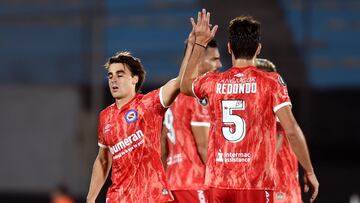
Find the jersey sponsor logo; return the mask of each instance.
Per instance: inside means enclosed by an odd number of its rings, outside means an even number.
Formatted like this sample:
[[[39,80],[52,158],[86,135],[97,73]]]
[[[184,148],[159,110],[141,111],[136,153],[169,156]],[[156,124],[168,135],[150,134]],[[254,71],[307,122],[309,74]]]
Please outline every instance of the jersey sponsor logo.
[[[140,130],[139,130],[122,140],[116,144],[110,147],[110,151],[113,155],[117,153],[119,153],[113,157],[115,158],[113,159],[117,159],[130,152],[144,143],[143,137],[144,135],[142,131]]]
[[[172,156],[169,156],[167,160],[167,164],[168,166],[171,165],[182,162],[184,158],[183,157],[182,153],[179,153]]]
[[[257,86],[256,82],[252,82],[250,83],[240,83],[242,84],[234,83],[217,83],[216,86],[216,93],[219,94],[243,94],[256,93],[257,87]]]
[[[237,73],[239,74],[235,74],[234,77],[243,77],[245,75],[242,73]]]
[[[223,155],[224,154],[220,151],[222,150],[219,150],[217,155],[216,162],[224,162]]]
[[[104,133],[106,133],[110,131],[111,129],[111,124],[106,124],[105,128],[104,129]]]
[[[229,152],[224,152],[224,153],[220,150],[219,150],[217,155],[216,162],[229,163],[247,163],[251,161],[251,153],[247,153]]]
[[[279,74],[278,79],[279,83],[283,86],[286,86],[286,84],[281,76]]]
[[[131,109],[127,111],[125,115],[125,119],[127,123],[132,123],[136,121],[138,117],[138,112],[136,110],[132,109]]]
[[[205,107],[208,105],[208,99],[206,98],[202,98],[204,99],[199,99],[198,102],[199,104]]]

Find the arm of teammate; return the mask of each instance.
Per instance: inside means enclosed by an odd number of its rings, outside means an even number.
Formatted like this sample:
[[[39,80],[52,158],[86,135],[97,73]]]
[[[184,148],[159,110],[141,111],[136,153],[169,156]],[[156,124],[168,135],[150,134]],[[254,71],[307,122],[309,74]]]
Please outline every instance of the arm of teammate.
[[[305,137],[302,131],[296,121],[292,113],[290,106],[285,106],[277,111],[276,114],[279,119],[281,124],[285,131],[288,140],[290,145],[298,160],[304,169],[305,171],[304,177],[304,181],[305,185],[304,192],[308,192],[310,186],[312,191],[310,202],[314,202],[318,194],[319,183],[314,172],[313,166],[312,166],[308,149]]]
[[[108,176],[111,167],[112,161],[111,155],[108,149],[109,148],[106,148],[100,147],[98,153],[98,154],[94,162],[92,172],[89,190],[87,197],[87,203],[95,203],[95,201],[98,195]]]
[[[188,63],[190,56],[191,53],[193,49],[195,40],[194,30],[192,30],[189,35],[186,49],[177,78],[169,81],[163,86],[162,95],[163,101],[165,106],[169,106],[174,100],[179,93],[180,91],[180,81],[186,67]]]
[[[167,169],[167,163],[168,149],[167,134],[166,130],[166,126],[163,124],[162,128],[161,143],[161,153],[162,163],[165,170]]]
[[[207,157],[208,138],[209,131],[209,127],[207,126],[197,126],[191,125],[191,129],[196,143],[198,152],[204,164],[206,163]]]
[[[205,50],[207,43],[211,41],[214,37],[218,27],[216,24],[210,31],[210,23],[209,25],[210,17],[210,13],[204,9],[198,13],[197,24],[192,17],[191,19],[192,26],[195,34],[195,44],[190,56],[189,61],[183,74],[181,78],[180,85],[180,90],[185,94],[190,96],[194,96],[192,90],[192,84],[198,74],[196,67],[199,65],[201,56]]]

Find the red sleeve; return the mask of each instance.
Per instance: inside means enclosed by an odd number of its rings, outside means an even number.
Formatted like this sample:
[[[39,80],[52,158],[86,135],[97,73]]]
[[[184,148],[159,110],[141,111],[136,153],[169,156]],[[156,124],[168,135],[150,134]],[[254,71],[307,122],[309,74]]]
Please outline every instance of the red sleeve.
[[[157,89],[150,92],[145,95],[144,96],[142,100],[142,104],[145,105],[145,109],[151,109],[151,112],[162,115],[166,110],[166,108],[163,101],[162,94],[162,89],[163,87],[159,88],[161,89]]]
[[[288,93],[287,86],[280,75],[278,74],[276,74],[276,83],[272,97],[273,103],[273,111],[276,112],[280,109],[285,106],[291,106],[291,102]]]
[[[210,122],[209,113],[207,107],[200,104],[200,103],[201,102],[196,100],[198,99],[194,98],[192,104],[193,106],[191,116],[191,125],[194,126],[203,126],[210,127]]]
[[[105,141],[104,132],[107,129],[104,129],[104,119],[103,112],[101,112],[99,116],[98,123],[98,146],[103,148],[107,148],[107,145]]]
[[[202,99],[207,97],[207,91],[211,85],[213,80],[212,79],[212,72],[208,72],[201,76],[200,76],[193,81],[192,88],[193,93],[198,99]]]

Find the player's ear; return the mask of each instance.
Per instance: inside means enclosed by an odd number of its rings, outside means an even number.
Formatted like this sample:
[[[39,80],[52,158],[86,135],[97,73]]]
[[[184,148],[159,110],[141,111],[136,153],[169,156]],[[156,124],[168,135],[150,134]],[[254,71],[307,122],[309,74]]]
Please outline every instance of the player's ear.
[[[138,75],[134,75],[133,77],[132,75],[132,84],[135,85],[138,83],[139,79]]]
[[[228,52],[231,56],[232,53],[232,50],[230,46],[230,45],[229,41],[227,44]]]
[[[260,54],[262,46],[261,47],[261,43],[259,43],[256,51],[256,56]]]

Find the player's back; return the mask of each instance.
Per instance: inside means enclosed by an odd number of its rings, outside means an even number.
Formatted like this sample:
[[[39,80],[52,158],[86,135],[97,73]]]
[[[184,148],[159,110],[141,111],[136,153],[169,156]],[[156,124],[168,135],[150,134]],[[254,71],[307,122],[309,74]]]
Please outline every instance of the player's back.
[[[183,94],[179,94],[176,99],[165,114],[164,122],[167,129],[168,143],[168,149],[169,153],[167,159],[167,168],[166,172],[169,186],[171,190],[195,190],[204,189],[205,166],[202,162],[197,150],[197,146],[194,137],[193,138],[191,123],[194,122],[201,122],[205,121],[208,125],[208,111],[198,103],[195,98]],[[204,110],[205,112],[200,112]]]
[[[286,87],[281,78],[277,73],[268,73],[260,71],[253,67],[239,68],[233,67],[222,73],[209,73],[194,82],[194,92],[197,97],[207,97],[209,101],[209,113],[211,122],[211,126],[209,138],[209,148],[206,172],[205,184],[213,187],[227,189],[274,189],[276,128],[276,123],[274,111],[283,106],[290,104]]]

